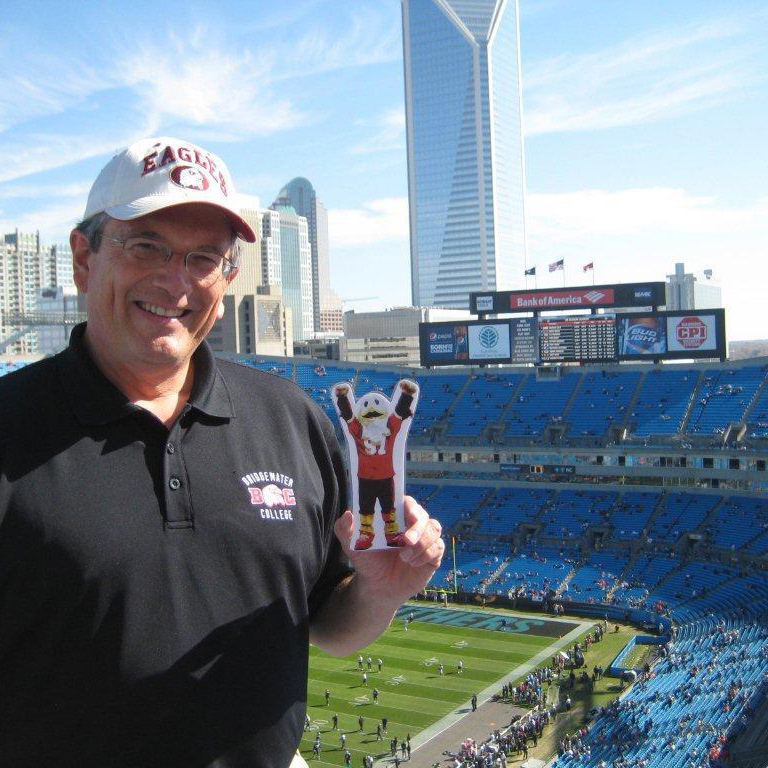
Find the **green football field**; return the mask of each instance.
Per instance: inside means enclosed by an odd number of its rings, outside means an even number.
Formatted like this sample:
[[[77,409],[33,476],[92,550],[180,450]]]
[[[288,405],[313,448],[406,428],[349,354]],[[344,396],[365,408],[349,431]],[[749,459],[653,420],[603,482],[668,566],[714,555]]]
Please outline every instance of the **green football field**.
[[[311,719],[311,729],[305,732],[301,745],[301,754],[313,765],[344,765],[340,734],[346,733],[346,747],[352,754],[352,764],[360,767],[364,753],[377,757],[389,754],[389,742],[395,736],[402,741],[408,733],[412,737],[461,705],[559,639],[551,633],[559,627],[543,620],[517,624],[513,621],[502,631],[436,623],[415,620],[405,632],[403,620],[397,619],[386,633],[362,652],[369,683],[364,686],[357,662],[358,653],[344,659],[335,659],[311,647],[308,692],[308,713]],[[377,741],[376,727],[383,717],[388,718],[388,730],[381,741]],[[322,749],[319,759],[311,757],[316,732],[320,733]],[[450,611],[459,624],[467,613]],[[333,713],[339,714],[338,730],[332,730]],[[373,688],[380,692],[378,704],[373,703]],[[487,615],[473,614],[479,622],[487,622]],[[372,671],[368,672],[367,659],[370,655],[373,661]],[[330,691],[330,705],[325,705],[325,690]],[[359,729],[358,717],[364,717],[363,732]],[[458,675],[457,666],[461,659],[464,671]],[[383,661],[382,671],[378,672],[377,658]],[[439,674],[439,664],[444,665],[444,675]],[[563,633],[576,625],[564,625]],[[439,622],[445,614],[434,614]]]

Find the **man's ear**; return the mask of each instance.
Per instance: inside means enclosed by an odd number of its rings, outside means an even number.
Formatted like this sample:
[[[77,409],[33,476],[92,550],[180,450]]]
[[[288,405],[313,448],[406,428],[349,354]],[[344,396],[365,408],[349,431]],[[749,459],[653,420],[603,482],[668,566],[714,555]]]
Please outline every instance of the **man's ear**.
[[[86,236],[78,230],[72,230],[70,237],[70,245],[72,253],[73,265],[74,281],[80,293],[87,293],[90,267],[89,262],[89,257],[91,253],[90,245]]]

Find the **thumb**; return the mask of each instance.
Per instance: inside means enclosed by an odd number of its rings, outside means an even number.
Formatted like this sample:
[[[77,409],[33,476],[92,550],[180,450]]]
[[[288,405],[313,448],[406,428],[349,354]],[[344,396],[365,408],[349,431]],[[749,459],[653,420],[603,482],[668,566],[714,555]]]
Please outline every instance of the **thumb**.
[[[334,525],[334,531],[336,536],[339,540],[346,557],[351,557],[351,550],[350,543],[352,538],[354,527],[354,519],[351,510],[346,510],[336,521]]]

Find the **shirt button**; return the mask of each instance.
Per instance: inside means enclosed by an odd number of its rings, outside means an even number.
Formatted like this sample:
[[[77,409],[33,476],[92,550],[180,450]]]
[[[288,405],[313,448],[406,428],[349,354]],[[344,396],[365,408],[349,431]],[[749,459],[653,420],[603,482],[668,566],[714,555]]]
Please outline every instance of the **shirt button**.
[[[181,482],[179,478],[175,477],[171,477],[169,481],[169,485],[171,489],[175,491],[179,489],[181,485]]]
[[[175,446],[172,442],[166,445],[166,450],[168,454],[174,454],[175,450]]]

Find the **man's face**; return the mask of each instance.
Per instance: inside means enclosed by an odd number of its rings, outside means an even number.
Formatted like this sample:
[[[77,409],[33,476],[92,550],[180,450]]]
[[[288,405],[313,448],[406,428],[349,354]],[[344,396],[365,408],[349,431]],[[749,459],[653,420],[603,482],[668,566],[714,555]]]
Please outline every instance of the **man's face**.
[[[151,366],[183,371],[191,356],[216,321],[221,299],[234,274],[205,286],[194,280],[184,266],[183,255],[194,250],[213,251],[228,256],[232,240],[232,229],[225,216],[208,205],[188,204],[162,210],[131,221],[108,220],[98,252],[79,256],[73,239],[76,283],[80,291],[87,294],[88,316],[87,340],[96,359],[139,372]],[[175,252],[169,263],[152,268],[131,261],[111,238],[125,239],[137,235],[156,239],[170,246]]]

